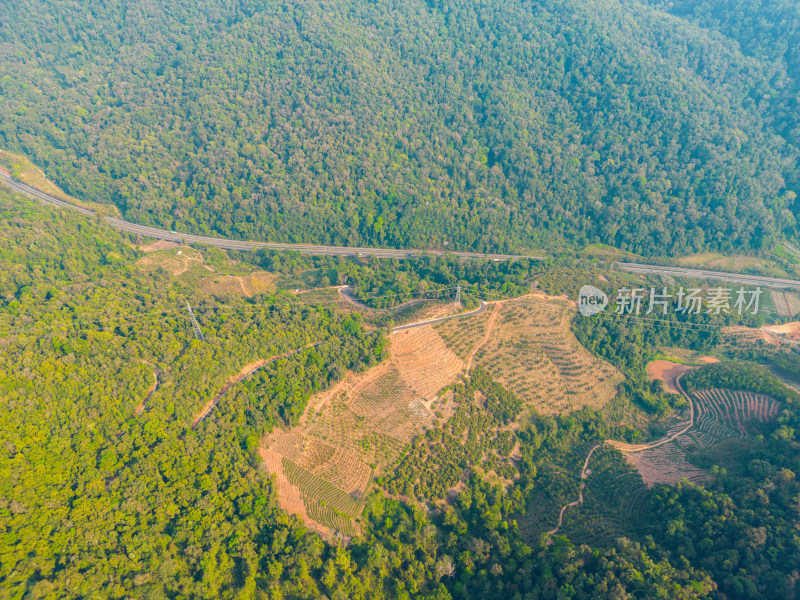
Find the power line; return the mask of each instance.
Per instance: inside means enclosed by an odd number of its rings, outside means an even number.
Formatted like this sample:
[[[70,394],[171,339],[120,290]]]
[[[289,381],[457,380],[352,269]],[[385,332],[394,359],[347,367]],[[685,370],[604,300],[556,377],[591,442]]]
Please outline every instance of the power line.
[[[38,331],[55,331],[59,329],[83,329],[90,325],[97,325],[109,327],[113,325],[133,325],[143,321],[162,322],[166,319],[186,317],[184,313],[174,307],[140,313],[123,314],[90,320],[75,317],[67,321],[53,322],[45,326],[30,325],[26,326],[10,326],[4,330],[0,327],[4,335],[32,333]],[[301,308],[305,306],[328,306],[340,304],[344,301],[341,297],[329,300],[305,301],[293,295],[290,301],[261,304],[252,303],[236,306],[205,303],[199,306],[195,306],[190,317],[190,322],[196,312],[206,312],[218,314],[258,314],[290,308]],[[464,291],[474,297],[489,301],[496,300],[512,300],[522,303],[533,303],[523,299],[511,297],[498,292],[478,290],[478,284],[469,284],[465,286],[459,285],[401,293],[393,292],[362,295],[358,299],[365,300],[382,298],[393,299],[421,297],[420,299],[438,300],[449,291],[456,290],[457,300],[460,300],[460,293]],[[730,326],[670,321],[662,321],[676,327],[721,328]],[[568,306],[556,306],[535,302],[542,308],[557,310],[569,309]],[[759,313],[778,315],[778,313],[760,308]],[[654,321],[654,319],[630,315],[626,315],[630,318],[637,318],[641,320]],[[608,315],[619,317],[616,313],[609,312]],[[285,294],[280,296],[289,301]],[[388,308],[374,310],[393,310]]]
[[[192,310],[192,307],[187,300],[187,306],[194,331],[196,339],[199,339],[205,342],[205,338]]]

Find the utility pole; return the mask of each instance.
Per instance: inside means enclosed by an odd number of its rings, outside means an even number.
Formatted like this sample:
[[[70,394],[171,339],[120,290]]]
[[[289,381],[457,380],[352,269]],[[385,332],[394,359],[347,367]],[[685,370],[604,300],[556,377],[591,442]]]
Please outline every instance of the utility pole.
[[[460,303],[461,295],[461,287],[459,283],[457,286],[457,291],[455,300],[454,304],[457,305]]]
[[[187,302],[187,306],[192,324],[194,332],[196,339],[199,339],[205,342],[206,341],[199,325],[196,319],[192,309],[188,301]]]

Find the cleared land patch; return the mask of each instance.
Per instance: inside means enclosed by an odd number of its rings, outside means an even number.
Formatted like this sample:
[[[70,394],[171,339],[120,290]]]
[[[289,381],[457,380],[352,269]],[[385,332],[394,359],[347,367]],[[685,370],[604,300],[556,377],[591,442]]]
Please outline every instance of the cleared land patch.
[[[765,395],[748,392],[712,389],[693,393],[691,398],[694,409],[693,423],[687,428],[688,423],[678,423],[668,432],[664,441],[640,445],[632,445],[611,441],[607,442],[621,451],[628,461],[636,467],[648,488],[658,484],[676,484],[684,478],[695,483],[707,479],[708,473],[688,462],[687,453],[692,451],[713,446],[725,440],[734,438],[745,439],[750,436],[754,426],[775,420],[780,409],[780,403]]]
[[[440,390],[454,382],[463,371],[463,361],[451,351],[432,327],[425,326],[400,332],[391,336],[390,359],[362,374],[348,373],[344,380],[331,389],[312,398],[298,426],[288,431],[276,430],[262,441],[262,456],[274,458],[265,462],[268,471],[280,478],[284,473],[289,486],[279,484],[277,493],[291,494],[286,503],[287,507],[296,500],[294,489],[298,490],[304,510],[291,510],[321,532],[352,536],[359,532],[359,518],[374,477],[395,463],[412,438],[435,424],[437,411],[445,419],[456,409],[449,404],[447,394],[439,396]],[[279,466],[274,456],[282,457]]]
[[[198,267],[202,268],[204,261],[202,254],[197,250],[184,246],[154,250],[147,253],[148,254],[137,261],[138,268],[145,270],[153,270],[159,268],[163,268],[172,275],[176,277],[182,275],[191,269]]]
[[[452,351],[461,359],[466,361],[473,350],[484,336],[486,332],[487,325],[494,307],[490,306],[481,313],[461,319],[448,321],[437,325],[434,328]]]
[[[605,404],[614,397],[616,385],[623,380],[622,374],[611,365],[593,356],[579,342],[570,329],[569,320],[570,309],[567,303],[533,296],[528,296],[517,300],[502,302],[497,320],[486,343],[478,347],[473,363],[488,370],[496,380],[526,403],[534,405],[541,414],[556,414],[586,406],[598,407]]]
[[[776,313],[783,317],[793,317],[800,314],[800,296],[795,293],[772,289],[769,290],[771,299]]]
[[[676,381],[677,377],[691,369],[691,366],[673,362],[668,360],[654,360],[647,365],[646,370],[651,379],[656,379],[660,380],[664,383],[664,387],[671,392],[676,393],[680,393],[676,385]]]

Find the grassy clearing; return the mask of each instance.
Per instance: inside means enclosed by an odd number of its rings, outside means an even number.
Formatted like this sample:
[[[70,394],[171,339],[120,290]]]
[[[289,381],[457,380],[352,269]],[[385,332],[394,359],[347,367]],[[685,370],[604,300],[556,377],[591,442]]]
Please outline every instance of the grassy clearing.
[[[768,258],[739,255],[724,255],[719,253],[705,252],[678,258],[675,262],[679,265],[685,267],[754,274],[782,277],[788,274],[785,268],[779,262]]]
[[[201,271],[198,275],[210,273],[209,269],[204,267],[205,260],[201,252],[191,247],[182,246],[149,252],[137,261],[136,265],[139,269],[150,272],[162,269],[174,277],[179,277],[197,269]]]
[[[215,249],[211,250],[207,247],[199,248],[168,243],[166,244],[151,244],[140,248],[145,254],[137,261],[136,266],[141,270],[151,272],[162,270],[176,278],[180,278],[181,282],[195,288],[205,294],[223,298],[231,295],[249,298],[260,294],[276,292],[275,274],[262,271],[248,272],[242,270],[241,263],[228,259],[227,256]]]

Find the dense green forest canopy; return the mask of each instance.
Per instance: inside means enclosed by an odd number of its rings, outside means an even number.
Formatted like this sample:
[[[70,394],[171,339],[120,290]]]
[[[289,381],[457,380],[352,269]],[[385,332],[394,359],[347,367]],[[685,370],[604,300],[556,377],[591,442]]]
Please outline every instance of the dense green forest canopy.
[[[181,231],[286,241],[499,250],[551,247],[599,241],[645,254],[689,253],[706,248],[751,251],[770,246],[776,238],[796,236],[798,173],[796,14],[789,3],[746,3],[769,5],[764,19],[739,26],[735,9],[722,18],[719,7],[692,12],[679,3],[665,7],[634,1],[552,1],[378,0],[188,2],[23,0],[0,7],[0,145],[31,157],[71,194],[119,206],[128,219]]]
[[[745,55],[754,57],[767,64],[771,63],[776,73],[786,73],[789,79],[776,88],[779,93],[765,101],[775,103],[774,126],[797,140],[800,117],[798,110],[800,100],[797,95],[800,90],[800,5],[790,0],[668,0],[645,0],[645,3],[662,9],[699,25],[706,29],[715,31],[738,44]]]

